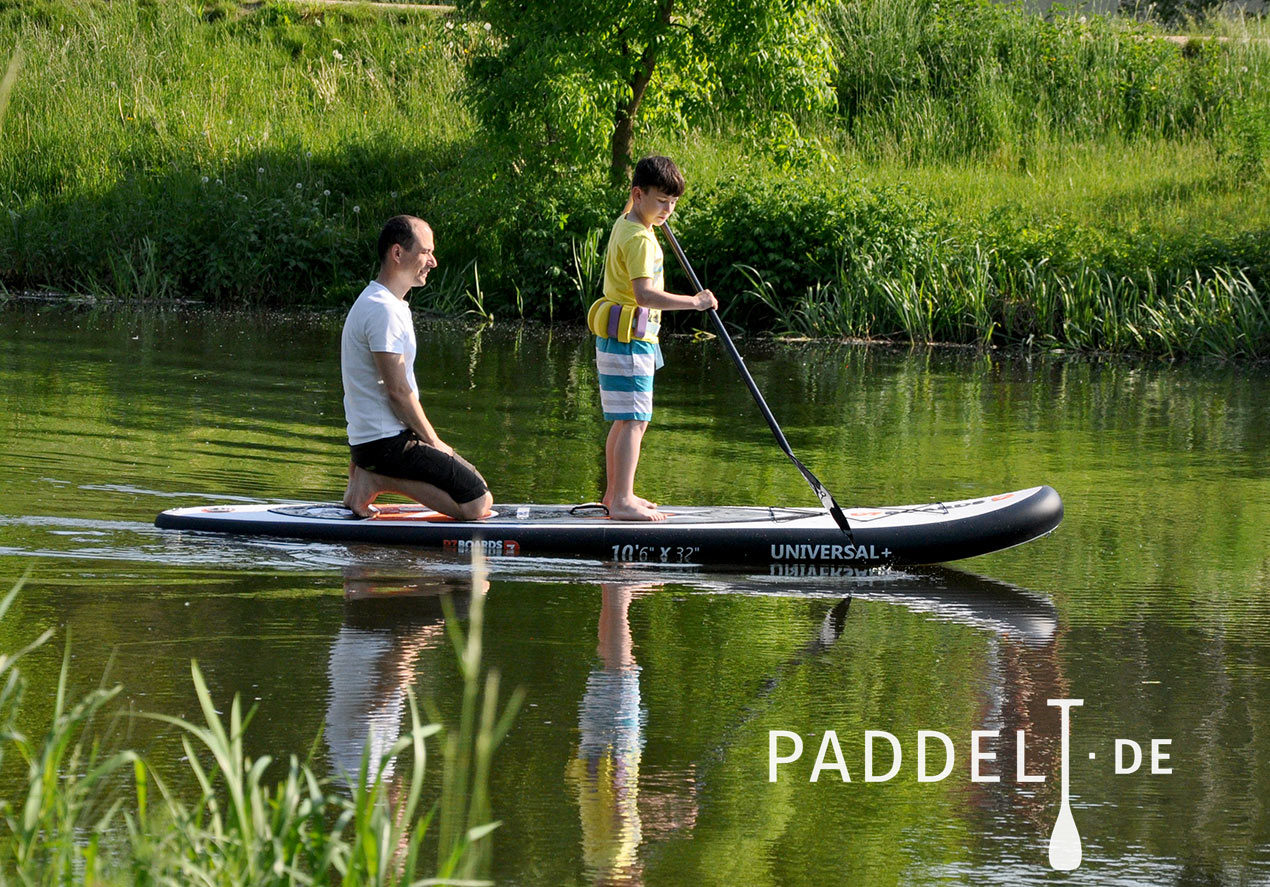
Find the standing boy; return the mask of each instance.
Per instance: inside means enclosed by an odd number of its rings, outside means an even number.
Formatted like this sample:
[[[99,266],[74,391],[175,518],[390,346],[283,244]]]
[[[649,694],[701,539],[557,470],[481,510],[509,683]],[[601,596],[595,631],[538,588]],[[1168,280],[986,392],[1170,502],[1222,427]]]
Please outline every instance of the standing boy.
[[[685,189],[685,181],[671,158],[652,155],[639,161],[635,169],[627,209],[612,228],[605,259],[604,296],[593,304],[588,313],[588,326],[596,336],[597,365],[604,418],[613,423],[606,442],[607,487],[603,500],[612,519],[657,521],[666,519],[654,503],[635,495],[633,486],[643,436],[651,419],[654,371],[663,365],[658,335],[662,310],[706,310],[718,307],[716,299],[708,289],[691,296],[667,293],[664,288],[663,254],[653,229],[667,220]]]

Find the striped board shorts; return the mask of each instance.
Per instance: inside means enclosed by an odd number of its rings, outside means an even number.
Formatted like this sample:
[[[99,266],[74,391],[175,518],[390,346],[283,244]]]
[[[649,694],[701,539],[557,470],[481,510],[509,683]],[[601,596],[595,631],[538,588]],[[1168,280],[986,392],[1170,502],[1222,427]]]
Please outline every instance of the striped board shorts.
[[[654,372],[664,364],[659,344],[642,341],[621,342],[617,339],[596,336],[596,359],[603,414],[605,421],[629,420],[650,421],[652,414]]]

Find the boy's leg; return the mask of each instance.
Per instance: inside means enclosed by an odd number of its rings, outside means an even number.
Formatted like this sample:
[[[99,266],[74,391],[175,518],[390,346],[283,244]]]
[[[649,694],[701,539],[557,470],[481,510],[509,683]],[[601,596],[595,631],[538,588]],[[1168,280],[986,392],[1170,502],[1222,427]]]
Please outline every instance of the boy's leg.
[[[616,476],[616,470],[614,453],[615,443],[619,435],[615,434],[615,430],[612,426],[606,441],[606,478],[612,478]],[[655,510],[659,507],[657,503],[634,494],[633,498],[636,503],[646,508]],[[601,501],[606,507],[610,505],[612,484],[610,483]]]
[[[649,422],[640,420],[615,420],[611,428],[606,443],[607,488],[603,501],[607,505],[611,518],[621,520],[665,520],[665,515],[656,510],[656,506],[634,495],[633,486],[643,435]]]

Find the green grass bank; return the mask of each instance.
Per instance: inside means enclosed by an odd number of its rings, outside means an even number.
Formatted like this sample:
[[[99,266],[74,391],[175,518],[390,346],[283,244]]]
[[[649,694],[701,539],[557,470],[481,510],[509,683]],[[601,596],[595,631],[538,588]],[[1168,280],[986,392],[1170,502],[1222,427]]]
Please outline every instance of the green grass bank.
[[[1262,19],[1210,19],[1186,45],[1164,39],[1160,28],[1128,19],[1065,15],[1044,18],[989,2],[838,0],[824,13],[837,58],[834,111],[808,119],[756,104],[743,120],[708,115],[637,133],[637,151],[664,150],[677,158],[690,181],[676,227],[698,271],[723,299],[728,320],[752,330],[791,334],[1270,358],[1270,211],[1264,198],[1270,159],[1270,25]],[[284,3],[0,0],[0,59],[23,55],[0,139],[0,281],[9,289],[87,290],[134,300],[198,299],[216,304],[343,305],[373,270],[373,239],[383,217],[402,210],[425,215],[437,229],[442,266],[415,304],[446,313],[467,312],[578,323],[595,290],[602,234],[625,197],[605,187],[603,167],[543,171],[517,160],[514,145],[480,125],[465,100],[466,62],[489,38],[481,22],[420,10],[326,7]]]

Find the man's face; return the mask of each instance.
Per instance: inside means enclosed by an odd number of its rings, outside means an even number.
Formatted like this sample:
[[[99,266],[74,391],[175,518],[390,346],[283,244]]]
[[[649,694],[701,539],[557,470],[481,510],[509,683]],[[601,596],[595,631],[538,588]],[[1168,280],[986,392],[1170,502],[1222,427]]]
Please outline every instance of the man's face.
[[[632,209],[637,216],[645,225],[659,226],[667,220],[674,210],[678,197],[674,197],[667,194],[659,188],[651,187],[646,189],[637,187],[632,189]]]
[[[434,237],[431,227],[416,221],[413,225],[415,240],[414,249],[409,251],[403,250],[400,261],[402,268],[410,272],[413,277],[413,286],[421,286],[425,284],[429,271],[438,265],[434,250]]]

